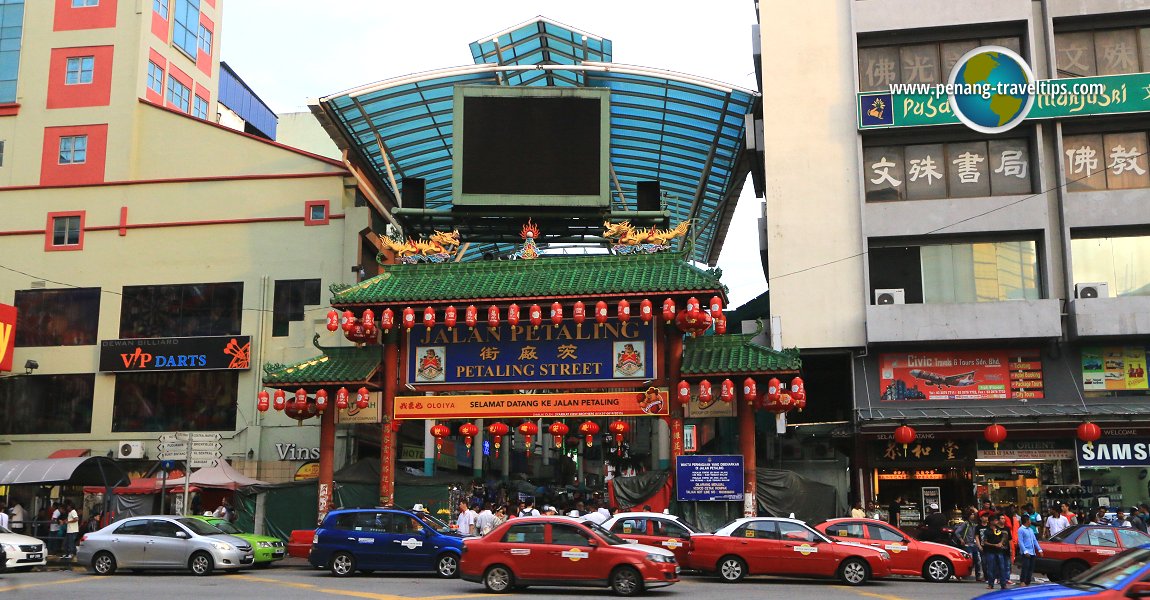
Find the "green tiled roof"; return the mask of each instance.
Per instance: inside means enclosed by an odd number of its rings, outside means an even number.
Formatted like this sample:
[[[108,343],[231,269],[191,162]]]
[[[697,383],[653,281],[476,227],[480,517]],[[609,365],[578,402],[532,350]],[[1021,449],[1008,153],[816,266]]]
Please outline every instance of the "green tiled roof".
[[[332,384],[363,384],[370,383],[380,365],[382,356],[378,347],[369,345],[360,348],[352,347],[322,348],[324,354],[289,365],[274,363],[264,364],[263,384],[268,387],[277,388],[286,386]]]
[[[492,299],[600,295],[652,295],[662,293],[714,292],[725,289],[720,282],[721,270],[703,270],[682,259],[676,252],[645,255],[608,255],[546,256],[536,260],[483,261],[382,266],[385,272],[355,285],[332,285],[332,306],[388,304],[417,302],[476,301]]]
[[[684,341],[681,372],[685,376],[740,374],[766,374],[798,372],[801,368],[801,360],[797,348],[778,351],[753,343],[754,334],[728,334],[726,335],[713,335],[688,338]]]

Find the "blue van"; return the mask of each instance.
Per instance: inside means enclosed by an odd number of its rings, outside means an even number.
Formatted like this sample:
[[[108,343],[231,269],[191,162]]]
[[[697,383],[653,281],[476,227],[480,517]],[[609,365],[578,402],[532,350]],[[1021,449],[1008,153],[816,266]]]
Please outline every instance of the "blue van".
[[[457,577],[464,538],[445,523],[425,512],[415,512],[393,508],[335,510],[328,514],[314,536],[309,561],[315,568],[329,568],[332,574],[339,577],[351,576],[357,572],[369,574],[375,571],[428,571],[445,578]]]

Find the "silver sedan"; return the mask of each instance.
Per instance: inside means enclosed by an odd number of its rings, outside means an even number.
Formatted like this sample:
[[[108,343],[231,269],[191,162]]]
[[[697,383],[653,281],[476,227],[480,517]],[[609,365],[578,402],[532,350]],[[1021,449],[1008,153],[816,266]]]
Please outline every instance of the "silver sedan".
[[[206,575],[217,569],[228,570],[251,566],[255,560],[250,542],[227,534],[206,522],[191,518],[168,516],[143,516],[125,519],[83,536],[79,543],[76,555],[77,561],[99,575],[112,575],[118,568],[133,569],[187,569],[197,575]]]

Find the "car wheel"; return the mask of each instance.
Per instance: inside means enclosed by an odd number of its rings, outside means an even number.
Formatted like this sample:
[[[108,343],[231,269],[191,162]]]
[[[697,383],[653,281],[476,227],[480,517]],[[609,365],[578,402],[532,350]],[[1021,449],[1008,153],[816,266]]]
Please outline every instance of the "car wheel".
[[[438,557],[436,563],[436,571],[437,575],[443,578],[453,578],[458,576],[459,560],[454,554],[446,553]]]
[[[514,576],[508,567],[501,565],[496,565],[489,568],[485,573],[483,578],[483,582],[486,589],[491,592],[498,593],[506,592],[513,587]]]
[[[857,558],[851,558],[843,562],[839,570],[839,577],[842,582],[848,585],[855,586],[863,584],[869,579],[870,570],[865,560]]]
[[[339,552],[332,557],[330,563],[330,570],[332,574],[337,577],[348,577],[352,575],[356,572],[355,559],[352,555],[346,552]]]
[[[98,575],[110,575],[114,574],[117,568],[117,562],[113,555],[109,552],[99,552],[92,558],[92,571]]]
[[[215,561],[209,553],[205,552],[196,552],[188,561],[188,567],[192,572],[193,575],[212,575],[212,569],[216,566]]]
[[[931,582],[939,583],[948,581],[954,572],[951,564],[946,558],[935,556],[928,559],[923,568],[923,578]]]
[[[1086,564],[1079,561],[1068,561],[1063,566],[1061,573],[1061,580],[1066,581],[1074,578],[1089,568]]]
[[[742,559],[735,556],[726,556],[720,560],[717,566],[717,570],[720,577],[724,582],[731,583],[735,583],[741,581],[746,574],[747,567],[746,563]]]
[[[610,584],[613,592],[620,596],[633,596],[643,592],[643,582],[642,577],[639,572],[632,567],[626,566],[622,566],[615,569],[612,573],[610,579]]]

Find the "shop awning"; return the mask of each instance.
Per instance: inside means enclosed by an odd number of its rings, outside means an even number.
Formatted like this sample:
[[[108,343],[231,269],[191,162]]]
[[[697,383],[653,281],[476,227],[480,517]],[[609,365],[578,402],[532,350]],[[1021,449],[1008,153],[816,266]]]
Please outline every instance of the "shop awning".
[[[85,457],[90,454],[90,449],[60,449],[50,454],[48,458],[52,459],[61,458],[70,458]]]
[[[238,471],[228,463],[220,461],[216,466],[202,468],[192,473],[189,479],[190,483],[199,487],[235,490],[246,487],[258,485],[268,485],[268,483],[249,477]],[[169,485],[183,485],[184,477],[168,480]]]
[[[936,408],[856,408],[859,424],[863,427],[891,426],[905,423],[910,425],[935,424],[962,425],[987,425],[993,422],[1008,423],[1078,423],[1087,418],[1096,422],[1119,422],[1134,419],[1142,420],[1150,416],[1150,407],[1131,403],[1125,404],[1090,403],[1073,405],[1056,405],[1050,404],[1017,406],[944,407]]]
[[[12,460],[0,461],[0,485],[43,484],[68,484],[110,487],[126,485],[130,482],[129,476],[114,460],[104,457],[90,457],[56,458],[33,460]]]

